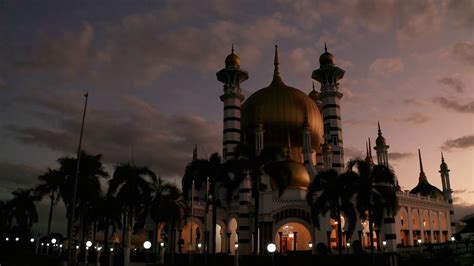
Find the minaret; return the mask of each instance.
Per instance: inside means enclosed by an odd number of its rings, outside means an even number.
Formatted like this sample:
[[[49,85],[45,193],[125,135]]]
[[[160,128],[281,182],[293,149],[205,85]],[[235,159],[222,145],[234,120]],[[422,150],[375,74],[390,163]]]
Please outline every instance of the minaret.
[[[313,152],[311,144],[311,134],[310,129],[311,129],[310,125],[308,121],[307,112],[305,115],[305,119],[303,125],[303,150],[304,164],[309,173],[311,178],[313,178],[316,174],[315,168],[312,156]]]
[[[450,217],[452,233],[456,232],[455,231],[455,224],[453,218],[454,212],[453,207],[452,190],[450,186],[450,180],[449,173],[450,171],[444,159],[443,153],[441,153],[441,157],[440,172],[441,176],[444,199],[448,201],[451,207],[450,208]]]
[[[376,146],[373,148],[376,150],[377,158],[377,163],[380,165],[384,165],[388,167],[389,166],[388,159],[388,151],[389,145],[386,144],[386,139],[382,136],[382,132],[380,127],[380,123],[378,121],[378,136],[376,140]]]
[[[371,151],[371,143],[370,138],[368,138],[368,142],[366,142],[366,155],[365,162],[371,165],[375,165],[374,164]]]
[[[240,86],[241,83],[248,79],[248,72],[240,68],[240,57],[234,53],[234,49],[232,44],[231,54],[228,55],[225,60],[225,68],[216,73],[218,80],[224,84],[224,94],[219,97],[224,104],[224,116],[223,139],[223,160],[233,159],[235,147],[241,142],[241,104],[244,99]]]
[[[323,142],[325,143],[321,145],[322,156],[323,160],[323,168],[324,170],[328,170],[332,168],[332,156],[331,145],[326,142]]]
[[[343,146],[341,118],[340,105],[339,103],[343,95],[340,91],[338,81],[343,78],[345,71],[335,65],[335,58],[332,54],[327,52],[327,48],[325,44],[325,52],[319,57],[320,68],[313,71],[312,78],[321,83],[321,92],[319,96],[322,102],[322,112],[324,124],[324,134],[325,142],[331,145],[332,155],[332,168],[341,173],[344,169]]]

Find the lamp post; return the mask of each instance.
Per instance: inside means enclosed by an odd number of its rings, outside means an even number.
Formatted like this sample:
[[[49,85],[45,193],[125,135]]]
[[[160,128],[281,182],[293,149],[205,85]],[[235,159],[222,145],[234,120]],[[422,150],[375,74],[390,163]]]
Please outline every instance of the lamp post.
[[[84,263],[85,261],[85,265],[89,264],[88,263],[88,251],[91,246],[92,246],[92,242],[91,241],[87,241],[86,244],[85,258]]]
[[[164,258],[165,244],[164,242],[160,242],[160,263],[163,264],[164,264]]]
[[[72,260],[72,236],[73,218],[75,215],[75,211],[77,195],[77,191],[79,174],[80,160],[81,156],[80,156],[82,140],[84,126],[86,111],[87,109],[88,93],[85,93],[85,103],[83,113],[80,135],[77,153],[77,160],[76,171],[74,181],[74,185],[72,202],[69,205],[70,210],[70,215],[68,218],[67,230],[68,248],[68,265],[71,266],[74,264]]]
[[[113,266],[114,265],[113,262],[113,253],[114,249],[112,248],[110,248],[109,262],[109,266]]]
[[[238,249],[239,245],[237,241],[236,241],[234,245],[235,250],[233,251],[235,251],[234,260],[234,264],[235,266],[239,266],[239,251]]]
[[[100,266],[100,257],[102,248],[103,247],[99,246],[95,249],[97,250],[96,262],[96,266]]]
[[[420,252],[422,252],[423,251],[422,246],[422,240],[420,239],[417,240],[419,247],[420,245]]]
[[[150,249],[152,245],[150,241],[149,242],[148,240],[144,242],[143,245],[143,246],[146,251],[146,261],[149,262],[149,249]]]
[[[384,253],[386,250],[387,242],[388,241],[384,240],[382,242],[383,248]]]
[[[350,242],[347,242],[346,244],[347,250],[348,255],[350,252],[350,246],[351,246]]]
[[[273,243],[269,243],[267,246],[267,250],[270,254],[271,252],[272,260],[272,265],[274,266],[274,254],[276,250],[276,245]]]

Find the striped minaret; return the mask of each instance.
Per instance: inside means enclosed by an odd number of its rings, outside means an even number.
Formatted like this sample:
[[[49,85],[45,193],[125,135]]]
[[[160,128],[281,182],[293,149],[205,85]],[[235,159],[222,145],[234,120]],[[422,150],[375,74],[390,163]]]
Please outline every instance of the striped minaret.
[[[304,164],[310,175],[312,181],[312,179],[316,174],[316,172],[313,160],[313,151],[311,143],[311,134],[310,129],[311,129],[310,125],[308,121],[307,113],[305,113],[305,117],[303,125],[303,150]]]
[[[246,171],[243,181],[240,185],[239,194],[238,222],[238,234],[239,254],[244,255],[248,255],[251,253],[250,242],[250,235],[251,237],[250,228],[250,215],[251,193],[251,183],[250,172]]]
[[[241,104],[244,99],[244,96],[241,91],[240,84],[241,83],[248,79],[248,72],[240,68],[240,57],[234,53],[233,45],[231,53],[225,58],[225,68],[216,73],[218,80],[224,84],[224,94],[219,97],[224,104],[224,116],[223,139],[223,160],[233,159],[235,147],[241,142]]]
[[[332,156],[332,168],[341,173],[344,169],[343,143],[341,121],[340,105],[339,103],[343,95],[339,90],[339,85],[338,81],[343,78],[345,71],[335,65],[335,58],[332,54],[327,52],[327,48],[325,44],[325,52],[319,57],[320,68],[313,71],[312,78],[321,83],[321,89],[320,98],[322,102],[322,112],[324,124],[324,135],[326,143],[331,144]]]
[[[450,186],[450,180],[449,173],[450,171],[444,159],[443,153],[441,153],[441,160],[442,160],[439,173],[441,174],[442,185],[444,197],[449,203],[450,205],[450,217],[452,233],[453,235],[455,232],[455,224],[453,218],[454,213],[453,208],[452,190]]]
[[[388,151],[389,145],[386,144],[386,140],[385,139],[382,135],[381,126],[380,128],[380,124],[378,121],[378,136],[376,139],[376,145],[374,148],[376,151],[377,159],[377,163],[380,165],[384,165],[388,167],[389,166],[388,161]]]

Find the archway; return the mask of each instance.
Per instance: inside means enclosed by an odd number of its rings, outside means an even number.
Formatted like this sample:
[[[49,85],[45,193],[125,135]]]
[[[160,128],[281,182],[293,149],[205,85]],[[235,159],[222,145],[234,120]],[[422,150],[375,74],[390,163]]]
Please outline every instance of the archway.
[[[215,239],[216,247],[216,253],[221,253],[222,251],[223,239],[222,235],[223,233],[222,228],[220,224],[216,224],[216,237],[215,235],[216,241]]]
[[[235,254],[235,244],[238,240],[237,229],[238,223],[237,225],[237,220],[233,217],[228,220],[227,229],[229,230],[227,231],[228,237],[228,252],[231,254]]]
[[[203,227],[201,222],[195,219],[191,220],[189,220],[183,228],[181,234],[181,239],[183,240],[182,253],[186,253],[190,251],[196,251],[198,246],[196,245],[199,243],[204,241],[204,232],[202,229]]]
[[[400,233],[401,245],[404,246],[410,245],[409,240],[409,232],[410,228],[409,227],[409,217],[406,208],[401,207],[399,213],[400,221]]]
[[[295,222],[291,221],[284,224],[277,229],[274,236],[275,242],[277,248],[276,251],[282,254],[287,254],[293,251],[306,251],[311,250],[309,243],[313,243],[312,235],[308,229],[305,225],[299,222]]]

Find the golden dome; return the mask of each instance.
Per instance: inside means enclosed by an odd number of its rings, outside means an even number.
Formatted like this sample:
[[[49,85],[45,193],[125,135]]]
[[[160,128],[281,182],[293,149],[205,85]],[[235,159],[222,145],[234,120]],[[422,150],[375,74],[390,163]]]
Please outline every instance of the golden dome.
[[[243,103],[241,111],[242,117],[241,121],[242,133],[245,134],[250,145],[254,147],[254,136],[257,125],[257,120],[260,120],[265,131],[264,138],[264,147],[269,147],[284,148],[288,147],[289,141],[291,142],[291,157],[297,161],[303,162],[302,152],[303,140],[302,142],[303,130],[303,126],[305,122],[305,113],[310,127],[312,149],[317,150],[323,135],[323,126],[322,117],[317,106],[310,97],[298,89],[285,85],[279,74],[278,65],[278,57],[276,53],[275,64],[275,70],[273,80],[269,86],[259,90],[254,93]]]
[[[292,189],[305,189],[309,186],[310,182],[310,177],[307,170],[304,165],[298,162],[291,160],[285,160],[269,163],[265,168],[265,172],[271,177],[270,181],[270,185],[272,190],[281,190],[281,188]]]
[[[228,55],[225,59],[225,64],[226,68],[239,68],[240,66],[240,57],[234,53],[234,49],[232,44],[232,47],[231,54]]]

